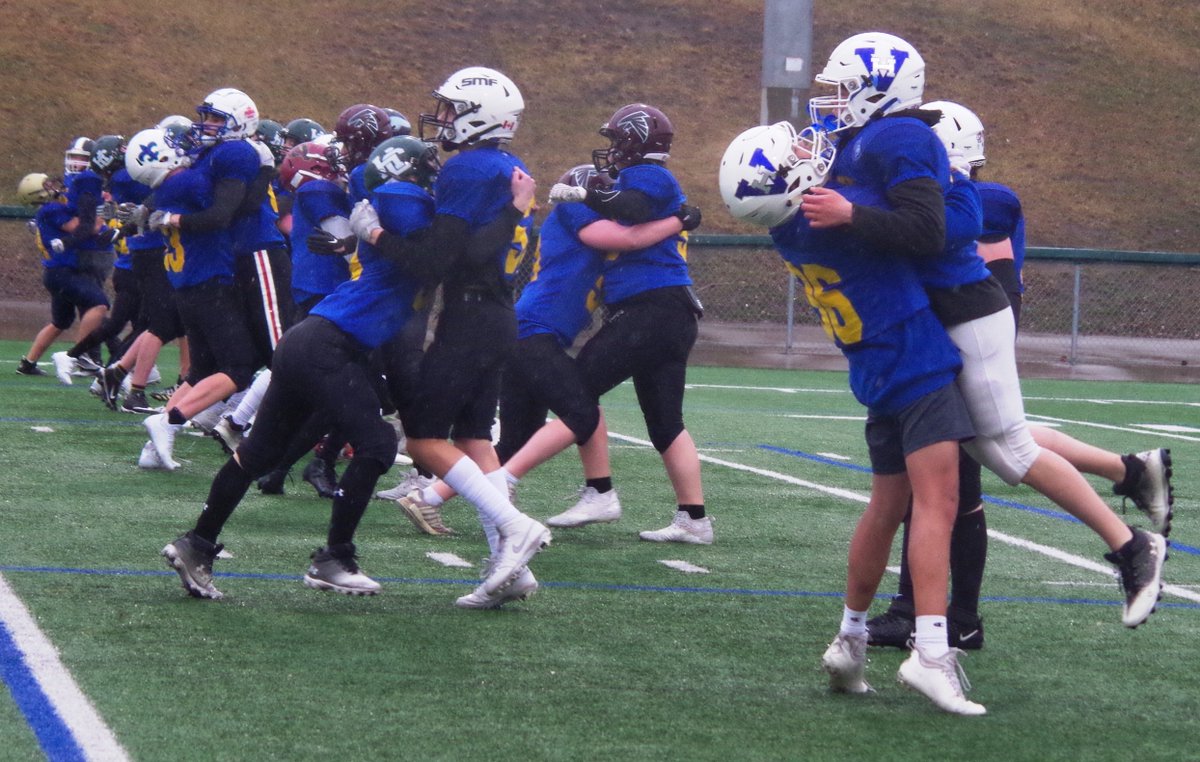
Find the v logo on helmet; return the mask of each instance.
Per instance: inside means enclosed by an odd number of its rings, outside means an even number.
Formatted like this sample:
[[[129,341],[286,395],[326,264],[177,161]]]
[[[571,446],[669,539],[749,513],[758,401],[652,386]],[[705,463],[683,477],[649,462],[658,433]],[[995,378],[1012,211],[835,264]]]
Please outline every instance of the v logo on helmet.
[[[908,52],[893,48],[887,51],[876,48],[858,48],[855,52],[860,57],[871,76],[873,86],[879,91],[887,91],[909,56]]]
[[[778,170],[765,155],[762,148],[757,148],[746,163],[746,167],[757,169],[757,177],[749,180],[745,179],[739,182],[734,196],[739,199],[752,196],[765,196],[785,193],[787,182],[778,174]]]

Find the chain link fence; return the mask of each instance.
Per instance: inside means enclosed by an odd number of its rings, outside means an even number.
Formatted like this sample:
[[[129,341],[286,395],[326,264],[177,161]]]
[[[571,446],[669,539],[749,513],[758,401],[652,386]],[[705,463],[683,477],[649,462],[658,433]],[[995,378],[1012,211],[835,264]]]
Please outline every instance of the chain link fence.
[[[1200,313],[1194,307],[1200,291],[1200,254],[1182,254],[1029,248],[1024,271],[1025,289],[1017,356],[1027,374],[1036,375],[1040,369],[1070,369],[1096,364],[1140,374],[1146,371],[1175,369],[1175,374],[1158,375],[1166,380],[1200,380]],[[792,367],[841,367],[841,355],[825,336],[815,316],[766,236],[694,235],[688,245],[691,274],[706,311],[695,356],[718,363]],[[0,304],[24,308],[45,302],[37,256],[25,226],[29,210],[0,206],[0,238]],[[532,257],[527,257],[517,287],[527,278]],[[19,310],[10,309],[3,319],[7,324]],[[41,321],[46,315],[44,307],[36,310]],[[17,333],[32,336],[23,326]]]

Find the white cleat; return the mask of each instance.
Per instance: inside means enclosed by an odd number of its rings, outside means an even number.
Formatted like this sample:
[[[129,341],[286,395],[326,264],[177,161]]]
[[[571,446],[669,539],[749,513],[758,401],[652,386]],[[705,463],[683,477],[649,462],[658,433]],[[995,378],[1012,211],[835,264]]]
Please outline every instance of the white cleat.
[[[322,547],[313,553],[311,563],[303,579],[304,585],[313,589],[328,590],[347,595],[366,596],[375,595],[381,591],[381,585],[361,572],[356,561],[353,544],[349,543],[332,548]]]
[[[407,496],[412,492],[422,490],[437,482],[437,477],[424,477],[414,467],[396,487],[387,490],[383,490],[375,493],[375,498],[387,500],[399,500]]]
[[[174,468],[179,466],[173,458],[173,447],[176,434],[181,426],[169,423],[167,413],[160,413],[146,417],[143,423],[162,464],[174,464]]]
[[[862,694],[875,691],[865,680],[866,654],[868,637],[866,633],[859,635],[851,635],[839,633],[828,647],[822,658],[822,667],[830,675],[830,690],[837,693]]]
[[[615,489],[602,493],[591,487],[586,487],[580,491],[580,497],[576,504],[567,510],[546,520],[547,526],[558,528],[580,527],[595,523],[609,523],[617,521],[621,518],[621,506]]]
[[[481,587],[487,595],[494,595],[516,578],[533,557],[551,542],[552,536],[548,528],[539,522],[524,514],[519,514],[519,517],[497,527],[500,535],[500,547],[493,560],[491,568]]]
[[[55,369],[55,374],[61,384],[69,386],[73,384],[72,377],[78,368],[75,358],[70,357],[64,350],[53,354],[51,358]]]
[[[510,584],[491,595],[486,593],[482,584],[476,587],[472,592],[457,599],[454,604],[459,608],[474,609],[496,609],[509,602],[525,600],[539,589],[539,583],[526,566],[517,575]],[[487,577],[487,569],[483,576]]]
[[[180,464],[173,460],[165,464],[160,458],[152,442],[148,440],[144,445],[139,456],[138,464],[139,468],[149,470],[165,470],[172,471],[178,468]]]
[[[714,540],[711,518],[707,516],[701,519],[693,519],[684,511],[677,511],[671,524],[661,530],[644,531],[639,533],[640,539],[653,542],[673,542],[691,544],[712,544]]]
[[[986,714],[986,709],[983,705],[967,700],[963,690],[969,690],[970,686],[962,669],[957,660],[958,654],[963,654],[962,650],[951,648],[947,654],[939,658],[933,658],[924,654],[919,647],[914,647],[907,659],[898,670],[898,682],[926,696],[941,710],[950,713],[968,716],[980,716]]]

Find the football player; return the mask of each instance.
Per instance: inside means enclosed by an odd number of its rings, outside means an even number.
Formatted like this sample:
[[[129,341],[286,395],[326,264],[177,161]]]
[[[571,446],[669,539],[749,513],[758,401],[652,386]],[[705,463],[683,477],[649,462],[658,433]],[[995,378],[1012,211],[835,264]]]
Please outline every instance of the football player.
[[[18,372],[27,375],[45,375],[36,365],[40,357],[60,335],[79,318],[79,336],[86,336],[94,332],[108,314],[109,301],[96,268],[100,265],[106,246],[111,256],[111,243],[117,232],[105,226],[96,212],[103,198],[102,179],[88,168],[94,141],[87,138],[77,138],[71,142],[64,156],[65,186],[61,194],[47,186],[43,186],[49,200],[42,203],[34,218],[37,244],[42,257],[42,281],[51,299],[51,319],[38,333],[18,366]],[[92,372],[99,364],[88,361],[81,367]],[[68,372],[63,382],[70,385],[71,377]]]
[[[953,168],[959,177],[969,177],[982,202],[982,232],[976,244],[989,272],[1004,286],[1018,328],[1022,289],[1020,270],[1024,255],[1024,224],[1019,198],[1006,185],[978,180],[978,171],[986,162],[983,125],[976,114],[960,104],[940,101],[923,104],[921,108],[941,115],[933,128],[945,147]],[[1170,530],[1172,497],[1170,452],[1164,449],[1122,455],[1083,443],[1056,429],[1031,425],[1030,430],[1037,445],[1059,454],[1080,471],[1111,479],[1115,494],[1131,497],[1137,507],[1149,516],[1154,530],[1166,536]],[[966,453],[961,454],[959,515],[952,536],[950,605],[947,612],[951,644],[965,650],[981,648],[985,637],[978,606],[987,549],[986,521],[981,500],[980,465]],[[870,644],[905,648],[912,631],[912,588],[907,559],[907,523],[902,543],[900,580],[897,595],[886,612],[869,622]]]
[[[582,347],[576,360],[596,399],[632,377],[652,444],[660,454],[676,496],[677,508],[670,524],[663,529],[640,532],[639,537],[650,542],[713,543],[712,519],[706,514],[698,452],[682,418],[687,359],[696,340],[702,308],[693,291],[686,258],[687,232],[683,232],[631,252],[608,254],[603,265],[605,318],[602,328]],[[659,108],[638,102],[618,108],[599,131],[610,145],[592,152],[595,169],[616,179],[610,190],[552,189],[551,200],[582,200],[601,216],[631,224],[678,215],[682,220],[699,212],[686,204],[686,197],[666,165],[673,140],[673,125]]]
[[[190,165],[169,176],[154,192],[155,209],[146,224],[162,231],[168,242],[168,253],[164,261],[188,339],[191,361],[188,376],[166,404],[165,412],[149,416],[144,423],[162,467],[170,470],[178,466],[172,456],[175,435],[188,419],[246,387],[264,360],[256,343],[252,318],[247,314],[243,294],[236,283],[235,226],[244,203],[250,202],[252,216],[261,205],[248,198],[248,192],[259,181],[264,159],[248,140],[258,125],[257,105],[243,92],[229,87],[211,92],[197,108],[198,117],[187,141],[193,148]],[[106,372],[101,381],[107,386],[120,381]]]
[[[430,249],[438,253],[438,270],[430,279],[442,281],[444,303],[433,342],[425,354],[409,420],[404,421],[410,456],[440,477],[477,507],[492,552],[479,593],[491,596],[504,589],[533,591],[538,586],[525,564],[551,540],[548,528],[513,507],[490,437],[498,396],[499,374],[517,336],[511,291],[505,279],[505,267],[516,226],[532,207],[535,184],[519,158],[508,150],[524,110],[524,99],[513,81],[497,70],[471,66],[454,73],[433,93],[437,109],[420,117],[421,135],[455,154],[444,163],[434,188],[438,210],[429,234]],[[359,203],[352,218],[356,234],[375,244],[379,226],[372,220],[370,206]],[[494,242],[471,243],[489,227],[502,233]],[[378,245],[385,251],[399,244],[385,235]]]
[[[161,552],[191,596],[218,600],[223,595],[212,583],[212,565],[221,549],[217,537],[254,479],[275,467],[297,433],[316,415],[329,421],[347,437],[355,452],[334,495],[326,544],[315,552],[303,580],[305,586],[352,595],[374,595],[381,586],[359,570],[353,536],[379,477],[392,465],[396,450],[396,432],[379,415],[380,402],[368,377],[367,353],[400,330],[422,285],[402,260],[385,256],[369,243],[358,247],[363,269],[360,278],[343,281],[285,336],[275,353],[270,384],[251,431],[213,480],[209,495],[193,529],[165,546]],[[433,198],[415,180],[429,176],[428,156],[436,156],[436,148],[425,144],[415,154],[406,171],[375,194],[373,207],[379,224],[388,234],[404,239],[430,227],[434,212]],[[312,156],[313,144],[301,144],[285,162],[285,183],[292,155]],[[323,167],[314,183],[337,183],[327,178],[331,170]],[[316,160],[295,171],[312,172]],[[297,207],[305,205],[302,184]]]

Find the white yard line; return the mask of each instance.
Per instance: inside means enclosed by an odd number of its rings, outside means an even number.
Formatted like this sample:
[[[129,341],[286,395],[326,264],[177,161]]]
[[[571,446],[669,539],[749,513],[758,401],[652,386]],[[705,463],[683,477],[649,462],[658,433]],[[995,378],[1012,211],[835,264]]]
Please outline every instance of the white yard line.
[[[700,461],[762,476],[863,504],[868,502],[869,496],[861,493],[812,482],[777,472],[713,457],[700,453]],[[1112,566],[1095,562],[1059,549],[1003,533],[993,529],[988,529],[988,536],[1004,543],[1046,556],[1073,566],[1105,575],[1111,579],[1114,573]],[[1200,602],[1200,594],[1177,585],[1163,584],[1163,592],[1194,602]],[[609,431],[609,438],[649,447],[651,442]]]
[[[123,761],[131,758],[62,663],[56,649],[39,628],[27,609],[0,574],[0,622],[9,632],[29,671],[88,760]]]

